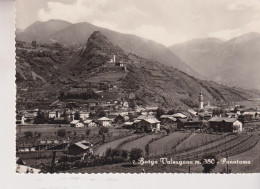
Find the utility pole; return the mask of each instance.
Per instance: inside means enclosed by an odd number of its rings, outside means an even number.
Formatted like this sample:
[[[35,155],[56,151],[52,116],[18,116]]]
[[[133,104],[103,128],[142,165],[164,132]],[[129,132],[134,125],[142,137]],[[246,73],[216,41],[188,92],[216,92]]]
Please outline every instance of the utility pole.
[[[56,151],[52,151],[53,156],[52,157],[51,171],[51,173],[54,173],[54,166],[56,154]]]
[[[227,168],[226,172],[227,171],[228,174],[229,172],[229,167],[227,162],[226,170]],[[228,160],[227,151],[226,153],[226,160]]]

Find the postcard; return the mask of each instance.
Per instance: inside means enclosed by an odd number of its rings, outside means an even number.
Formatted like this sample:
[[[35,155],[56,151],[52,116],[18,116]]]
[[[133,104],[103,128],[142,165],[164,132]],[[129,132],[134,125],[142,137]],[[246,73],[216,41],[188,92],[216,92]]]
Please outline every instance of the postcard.
[[[15,39],[16,63],[16,145],[16,173],[143,173],[260,173],[260,76],[259,72],[260,68],[260,0],[244,1],[236,0],[220,1],[166,0],[162,1],[152,0],[38,0],[34,1],[16,0],[16,35]]]

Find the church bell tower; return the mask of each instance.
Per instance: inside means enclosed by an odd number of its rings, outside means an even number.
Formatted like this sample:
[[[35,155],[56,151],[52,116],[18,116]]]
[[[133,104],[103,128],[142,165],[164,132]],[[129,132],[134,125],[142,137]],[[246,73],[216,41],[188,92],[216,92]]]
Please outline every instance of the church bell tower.
[[[201,90],[199,97],[199,109],[202,110],[203,108],[203,97],[202,92]]]

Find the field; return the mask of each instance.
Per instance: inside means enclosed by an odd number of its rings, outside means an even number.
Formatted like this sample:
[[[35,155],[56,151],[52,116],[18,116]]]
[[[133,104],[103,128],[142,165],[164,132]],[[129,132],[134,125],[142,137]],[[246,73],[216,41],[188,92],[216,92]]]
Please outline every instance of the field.
[[[198,133],[184,132],[173,132],[168,135],[165,135],[161,133],[155,134],[131,134],[128,130],[109,128],[109,136],[104,144],[98,142],[94,148],[94,154],[103,156],[108,148],[120,148],[129,151],[133,148],[139,148],[143,150],[143,154],[146,159],[156,160],[160,161],[162,157],[172,158],[175,160],[188,160],[192,161],[199,160],[206,154],[210,153],[215,154],[219,161],[223,158],[228,157],[228,160],[239,160],[243,161],[247,160],[253,163],[249,165],[230,165],[229,168],[233,172],[239,173],[246,172],[260,172],[259,163],[260,148],[259,137],[259,132],[244,133],[238,134],[222,134],[222,135]],[[186,173],[190,170],[191,172],[202,173],[202,165],[181,165],[167,165],[167,166],[160,164],[152,166],[150,165],[139,165],[131,166],[131,162],[126,162],[110,165],[106,165],[69,170],[65,172],[72,172],[76,173],[83,172],[93,173],[102,172],[114,172],[136,173],[141,172],[143,168],[147,173],[152,172],[165,172]],[[58,129],[64,129],[73,133],[75,130],[78,136],[85,133],[87,128],[72,128],[67,125],[61,125],[61,127],[54,125],[30,125],[17,128],[17,136],[23,137],[25,131],[41,132],[42,138],[55,137]],[[39,151],[41,152],[19,153],[17,155],[23,158],[27,165],[33,166],[42,162],[51,163],[51,151]],[[225,172],[226,166],[218,163],[214,171],[215,173]],[[94,138],[100,137],[98,134],[98,128],[91,128],[91,136]],[[145,156],[147,144],[149,144],[149,158]],[[61,151],[57,153],[57,159],[64,153]],[[151,140],[157,138],[157,140]]]
[[[176,151],[180,151],[197,146],[202,146],[204,144],[210,143],[208,142],[218,139],[222,138],[221,137],[221,135],[206,134],[200,133],[194,133],[191,135],[185,140],[178,145],[176,147]]]
[[[189,133],[175,132],[173,132],[167,136],[153,142],[149,145],[149,154],[152,155],[156,155],[163,154],[163,153],[171,151],[173,147],[177,145],[177,143],[181,141],[181,140],[189,135]]]
[[[236,102],[236,104],[245,106],[246,107],[253,107],[259,109],[260,109],[260,99],[251,99],[253,100],[248,100],[240,101]]]
[[[230,168],[232,172],[236,172],[251,173],[258,173],[260,172],[260,168],[259,164],[260,160],[260,142],[258,142],[253,148],[249,150],[239,154],[229,157],[228,160],[233,161],[239,160],[242,161],[251,161],[251,164],[247,165],[229,165],[229,170]],[[224,169],[226,165],[222,165],[220,164],[216,167],[216,171],[220,171]],[[240,146],[237,147],[240,148]],[[252,141],[247,141],[250,142]]]
[[[61,127],[59,127],[59,124],[38,124],[40,125],[33,124],[35,125],[17,126],[16,129],[16,136],[18,137],[22,137],[24,136],[24,132],[29,131],[30,131],[33,133],[38,132],[36,133],[41,133],[41,137],[43,138],[45,137],[49,137],[49,138],[57,136],[57,132],[59,129],[63,129],[73,135],[75,131],[76,133],[76,135],[81,136],[82,134],[85,135],[87,129],[90,129],[90,136],[97,135],[98,135],[99,128],[97,127],[90,128],[86,127],[82,127],[78,128],[72,127],[68,124],[67,125],[61,124]],[[129,132],[129,130],[123,129],[119,129],[109,128],[109,132],[111,135],[112,136],[116,136],[121,135],[125,133]]]
[[[96,76],[90,78],[85,81],[90,82],[94,82],[109,81],[113,82],[117,81],[121,78],[125,77],[126,74],[124,73],[114,71],[110,71],[112,72],[102,73]]]
[[[107,143],[97,148],[94,152],[95,155],[104,155],[107,149],[111,148],[115,148],[119,146],[117,145],[121,145],[119,144],[126,140],[137,137],[139,135],[134,134],[129,136],[110,142]]]
[[[147,135],[138,139],[128,142],[120,147],[122,148],[120,149],[124,149],[128,151],[131,151],[132,148],[139,148],[143,150],[143,154],[145,154],[145,147],[148,143],[151,140],[157,138],[161,136],[159,133],[159,135],[157,134],[153,134],[151,135]]]

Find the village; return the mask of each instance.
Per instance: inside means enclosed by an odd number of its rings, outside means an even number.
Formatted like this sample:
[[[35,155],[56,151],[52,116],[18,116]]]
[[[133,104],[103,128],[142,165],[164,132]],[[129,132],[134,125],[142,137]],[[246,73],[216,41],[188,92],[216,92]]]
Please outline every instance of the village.
[[[250,132],[258,131],[259,127],[257,125],[260,121],[260,110],[252,108],[248,108],[237,105],[224,109],[208,104],[204,105],[203,94],[201,91],[198,100],[199,106],[195,109],[189,109],[180,111],[163,109],[156,106],[130,106],[127,101],[103,102],[90,102],[84,109],[80,109],[76,102],[68,102],[68,108],[62,108],[57,107],[50,110],[23,110],[18,112],[16,121],[17,127],[17,160],[18,172],[36,172],[41,170],[24,165],[21,159],[52,159],[53,162],[55,158],[62,157],[64,154],[72,156],[93,155],[104,156],[108,149],[115,148],[129,142],[152,136],[143,147],[143,151],[149,156],[149,144],[165,136],[178,138],[178,143],[184,141],[193,133],[200,133],[214,136],[213,138],[206,138],[206,141],[210,143],[215,141],[214,137],[218,135],[222,136],[237,135]],[[120,141],[120,145],[110,146],[114,141]],[[179,133],[190,133],[180,138]],[[137,146],[128,147],[129,151],[133,148],[139,148],[138,143]],[[168,153],[169,149],[166,149],[163,154]],[[101,149],[108,144],[109,148]],[[185,150],[190,149],[186,145]],[[191,145],[190,148],[197,148]],[[243,138],[243,142],[248,138]],[[202,140],[203,145],[207,145]],[[202,145],[197,142],[197,146]]]

